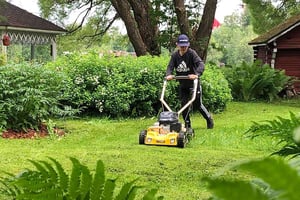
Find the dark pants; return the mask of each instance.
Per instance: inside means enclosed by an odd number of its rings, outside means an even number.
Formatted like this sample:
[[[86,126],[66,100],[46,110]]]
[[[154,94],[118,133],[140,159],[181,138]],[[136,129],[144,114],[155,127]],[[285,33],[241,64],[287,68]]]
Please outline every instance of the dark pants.
[[[211,115],[210,114],[203,104],[202,101],[202,89],[200,84],[199,82],[197,89],[197,93],[196,98],[193,104],[198,111],[199,109],[199,111],[206,120],[207,121],[211,119]],[[191,85],[180,84],[179,87],[179,96],[181,100],[181,106],[184,106],[191,98],[191,96],[193,88]],[[182,115],[186,125],[190,125],[191,124],[190,117],[189,113],[190,113],[191,108],[186,108],[182,113]]]

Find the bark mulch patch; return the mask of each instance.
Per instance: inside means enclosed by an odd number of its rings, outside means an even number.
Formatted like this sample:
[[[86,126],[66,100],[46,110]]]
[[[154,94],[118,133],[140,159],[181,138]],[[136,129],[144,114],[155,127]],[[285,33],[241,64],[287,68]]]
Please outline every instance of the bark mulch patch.
[[[48,130],[46,125],[41,125],[41,126],[39,129],[39,130],[28,129],[27,131],[16,131],[9,129],[2,132],[2,138],[11,139],[28,139],[43,138],[49,136]],[[54,128],[53,132],[59,136],[61,136],[65,135],[65,132],[63,130],[56,128]]]

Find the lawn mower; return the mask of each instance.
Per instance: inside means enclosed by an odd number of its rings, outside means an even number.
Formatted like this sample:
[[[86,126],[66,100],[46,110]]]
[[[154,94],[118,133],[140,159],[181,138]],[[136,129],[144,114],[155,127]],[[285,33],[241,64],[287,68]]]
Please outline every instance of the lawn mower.
[[[139,144],[151,145],[170,146],[176,146],[182,148],[184,148],[188,142],[194,135],[194,130],[191,128],[185,128],[184,124],[180,123],[179,118],[180,114],[186,109],[189,109],[196,98],[198,79],[193,80],[193,88],[191,98],[178,112],[174,112],[169,106],[164,99],[164,97],[168,80],[164,79],[162,91],[161,95],[160,100],[163,105],[163,111],[159,114],[158,121],[156,122],[145,130],[142,130],[139,135]],[[189,76],[174,76],[172,80],[189,79]],[[164,106],[168,110],[164,112]]]

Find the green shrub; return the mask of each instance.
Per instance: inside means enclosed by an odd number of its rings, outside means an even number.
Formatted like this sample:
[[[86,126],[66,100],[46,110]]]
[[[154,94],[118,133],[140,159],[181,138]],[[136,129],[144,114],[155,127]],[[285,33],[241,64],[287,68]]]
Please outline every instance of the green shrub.
[[[214,113],[223,111],[226,107],[227,102],[231,101],[232,100],[231,91],[230,89],[227,81],[219,67],[218,67],[214,65],[206,65],[206,67],[203,75],[201,79],[202,84],[203,98],[202,96],[203,102],[203,104],[211,111],[216,112]]]
[[[26,62],[18,65],[8,65],[0,67],[1,72],[0,75],[0,121],[1,125],[7,129],[21,130],[25,130],[29,128],[36,129],[40,126],[43,120],[47,120],[57,109],[58,105],[58,101],[61,97],[62,91],[61,87],[65,85],[63,83],[64,77],[59,73],[48,70],[40,66],[27,64]]]
[[[231,89],[232,95],[235,100],[247,101],[256,100],[266,100],[271,101],[274,99],[278,98],[278,94],[289,82],[291,78],[284,74],[284,71],[273,69],[268,65],[262,65],[261,61],[257,61],[252,64],[243,63],[239,66],[234,67],[230,68],[224,68],[224,74],[229,83]]]
[[[46,200],[46,199],[53,200],[71,200],[75,199],[94,200],[124,200],[126,199],[131,200],[136,199],[138,190],[142,191],[143,186],[138,186],[135,184],[136,180],[124,184],[118,193],[116,193],[116,179],[106,179],[103,161],[98,160],[94,174],[92,174],[88,167],[82,164],[75,158],[70,158],[73,167],[70,175],[69,176],[60,163],[51,157],[50,159],[53,162],[28,160],[34,165],[37,170],[31,170],[27,169],[20,174],[16,176],[12,174],[8,173],[9,177],[3,178],[0,181],[1,185],[0,192],[11,199],[15,199]],[[162,196],[156,198],[157,189],[151,189],[143,195],[143,199],[163,199]]]
[[[102,57],[101,59],[97,53],[93,52],[83,55],[70,55],[59,59],[47,65],[48,69],[63,71],[69,78],[69,82],[64,91],[64,100],[60,103],[77,108],[83,108],[85,113],[90,112],[104,116],[113,117],[127,117],[150,116],[156,115],[161,108],[160,98],[163,80],[169,57],[157,57],[143,56],[138,58],[130,56],[120,57],[116,58],[112,57]],[[225,107],[227,102],[231,99],[228,84],[220,71],[216,68],[208,66],[207,70],[203,76],[203,87],[204,101],[207,107],[213,112],[222,111]],[[173,81],[169,83],[166,98],[169,105],[177,111],[179,103],[177,95],[177,83]]]

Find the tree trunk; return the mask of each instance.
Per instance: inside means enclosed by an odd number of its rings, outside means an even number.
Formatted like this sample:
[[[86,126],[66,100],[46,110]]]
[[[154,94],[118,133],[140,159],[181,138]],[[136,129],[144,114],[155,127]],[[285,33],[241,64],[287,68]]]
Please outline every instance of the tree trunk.
[[[189,36],[191,36],[190,27],[188,18],[186,10],[184,3],[184,0],[173,0],[174,5],[175,9],[175,11],[177,18],[178,27],[180,31],[181,34],[185,34]]]
[[[135,50],[137,56],[147,55],[147,49],[140,34],[137,24],[131,13],[131,8],[128,2],[129,1],[119,0],[111,0],[111,2],[114,7],[123,21],[125,25],[129,39],[133,46]]]
[[[193,31],[193,42],[191,43],[191,47],[196,51],[201,58],[205,61],[207,56],[207,51],[212,31],[212,27],[216,10],[218,0],[207,0],[204,9],[200,24],[198,28],[194,33]]]
[[[136,23],[137,23],[139,32],[146,47],[148,52],[152,55],[159,55],[161,54],[161,50],[158,41],[158,37],[159,33],[158,24],[155,20],[155,19],[151,18],[151,14],[152,6],[150,1],[148,0],[128,0],[129,4],[131,5]]]

